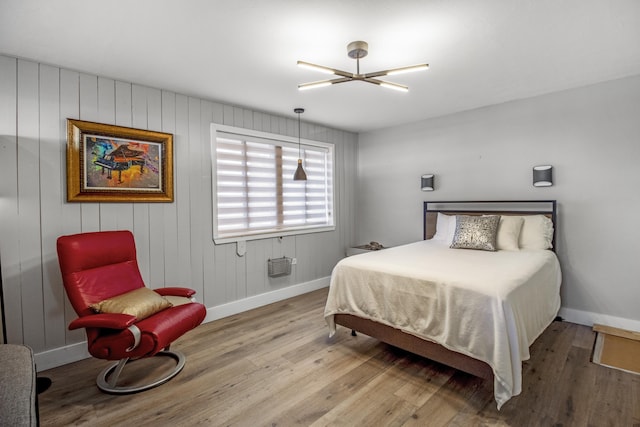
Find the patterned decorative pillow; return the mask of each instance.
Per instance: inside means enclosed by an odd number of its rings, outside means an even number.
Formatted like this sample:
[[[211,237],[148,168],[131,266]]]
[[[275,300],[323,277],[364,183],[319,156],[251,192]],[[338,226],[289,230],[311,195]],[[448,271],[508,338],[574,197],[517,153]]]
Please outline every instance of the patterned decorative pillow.
[[[500,219],[500,215],[484,216],[476,216],[458,215],[456,218],[456,229],[451,246],[449,247],[457,249],[473,249],[491,251],[496,251],[496,239],[497,231]]]

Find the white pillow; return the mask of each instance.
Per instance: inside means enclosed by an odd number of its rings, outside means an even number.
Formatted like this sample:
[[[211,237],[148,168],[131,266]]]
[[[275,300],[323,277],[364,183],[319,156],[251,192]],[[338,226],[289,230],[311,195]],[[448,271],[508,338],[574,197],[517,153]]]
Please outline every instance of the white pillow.
[[[432,240],[444,242],[449,245],[452,243],[453,237],[455,233],[456,227],[456,215],[448,215],[437,212],[436,232],[434,236],[433,236]]]
[[[496,246],[498,250],[520,250],[519,241],[522,228],[524,222],[524,218],[520,216],[503,215],[501,216],[497,231]]]
[[[552,248],[553,232],[554,231],[551,219],[544,215],[526,215],[522,217],[524,220],[519,240],[519,245],[520,249],[548,249]]]

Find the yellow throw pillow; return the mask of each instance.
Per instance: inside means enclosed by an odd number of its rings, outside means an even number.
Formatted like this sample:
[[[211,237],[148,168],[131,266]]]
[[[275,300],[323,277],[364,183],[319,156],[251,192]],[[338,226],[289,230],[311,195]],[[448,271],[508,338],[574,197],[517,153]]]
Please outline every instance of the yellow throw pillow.
[[[175,307],[178,306],[191,303],[193,302],[190,298],[177,296],[169,295],[164,295],[163,297],[168,300],[171,304],[171,305]]]
[[[171,302],[151,289],[144,287],[90,305],[90,308],[97,313],[116,313],[134,315],[139,321],[156,313],[172,306]]]

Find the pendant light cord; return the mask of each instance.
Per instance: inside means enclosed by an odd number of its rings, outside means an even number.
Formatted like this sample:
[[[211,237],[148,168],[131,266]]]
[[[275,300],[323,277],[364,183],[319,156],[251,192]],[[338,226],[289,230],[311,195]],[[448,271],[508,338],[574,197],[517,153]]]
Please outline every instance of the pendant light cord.
[[[298,157],[300,160],[301,156],[301,133],[300,118],[300,114],[298,111],[298,130],[299,148],[299,155]]]

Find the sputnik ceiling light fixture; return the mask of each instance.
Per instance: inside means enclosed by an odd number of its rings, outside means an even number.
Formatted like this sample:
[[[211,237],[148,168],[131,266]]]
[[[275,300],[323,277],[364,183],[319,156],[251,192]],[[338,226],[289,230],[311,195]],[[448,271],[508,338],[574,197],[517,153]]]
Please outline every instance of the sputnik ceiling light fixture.
[[[378,79],[378,77],[389,76],[410,72],[424,70],[428,69],[429,64],[421,64],[362,74],[360,72],[360,59],[366,57],[368,53],[368,43],[361,41],[355,41],[347,44],[347,51],[350,58],[356,59],[357,64],[356,73],[352,73],[302,61],[297,62],[298,66],[327,74],[331,74],[339,76],[338,78],[305,83],[297,85],[299,90],[304,90],[321,87],[352,81],[361,81],[404,92],[408,92],[407,86]]]

